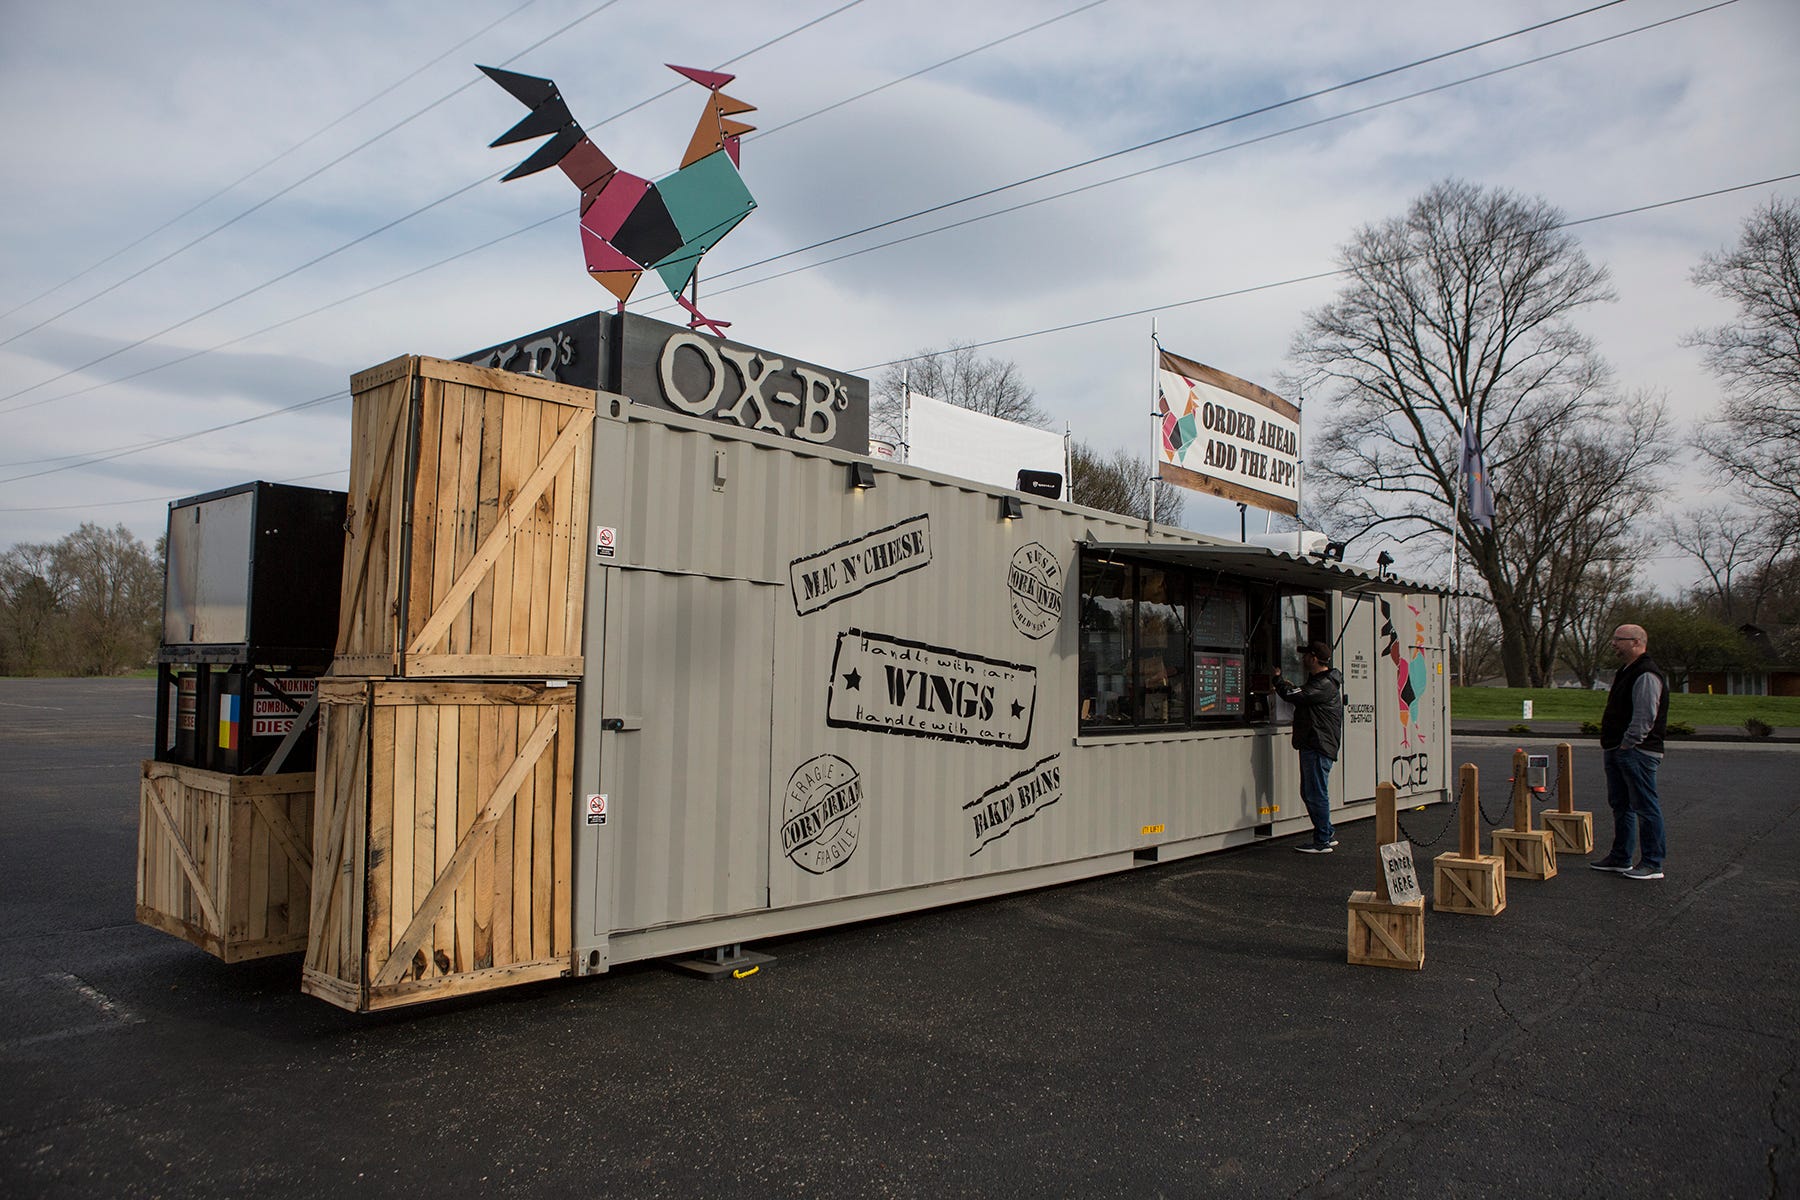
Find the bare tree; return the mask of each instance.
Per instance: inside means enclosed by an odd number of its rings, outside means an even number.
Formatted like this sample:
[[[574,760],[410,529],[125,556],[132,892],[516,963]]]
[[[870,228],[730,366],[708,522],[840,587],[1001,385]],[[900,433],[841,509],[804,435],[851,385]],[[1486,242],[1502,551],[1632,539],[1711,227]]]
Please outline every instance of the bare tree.
[[[1714,616],[1728,624],[1765,620],[1764,608],[1795,571],[1800,571],[1800,526],[1767,521],[1767,514],[1754,510],[1715,505],[1696,508],[1670,516],[1663,527],[1669,542],[1699,563],[1706,578],[1701,589]]]
[[[53,642],[73,586],[57,560],[54,545],[20,543],[0,555],[0,673],[31,674],[50,666]]]
[[[1045,428],[1050,426],[1051,416],[1037,404],[1033,389],[1025,383],[1015,362],[982,355],[969,343],[958,342],[940,350],[921,350],[908,362],[887,368],[875,381],[871,415],[871,434],[876,437],[897,442],[901,436],[903,392],[907,386],[913,392],[980,413],[1023,424]]]
[[[1071,448],[1071,494],[1073,503],[1123,515],[1138,520],[1148,520],[1151,477],[1143,457],[1120,448],[1107,456],[1085,442],[1076,441]],[[1159,479],[1155,481],[1156,493],[1156,518],[1159,524],[1179,524],[1186,503],[1182,490]]]
[[[1704,349],[1706,362],[1723,383],[1725,395],[1717,415],[1702,426],[1695,440],[1704,453],[1746,491],[1745,499],[1762,510],[1769,521],[1787,529],[1800,525],[1800,201],[1776,198],[1746,218],[1737,244],[1721,254],[1705,256],[1692,275],[1694,282],[1732,302],[1738,311],[1735,323],[1697,332],[1688,340]]]
[[[1612,298],[1606,269],[1589,261],[1556,209],[1543,201],[1450,179],[1432,186],[1403,216],[1360,229],[1340,255],[1351,280],[1335,300],[1308,315],[1291,348],[1313,409],[1327,414],[1309,442],[1309,479],[1350,537],[1454,537],[1493,599],[1501,635],[1501,660],[1509,685],[1525,686],[1547,674],[1569,598],[1589,564],[1612,553],[1587,554],[1581,540],[1604,535],[1598,505],[1612,496],[1649,495],[1660,458],[1661,411],[1641,398],[1625,414],[1607,387],[1609,371],[1569,318],[1581,309]],[[1492,529],[1479,527],[1459,499],[1461,430],[1470,421],[1498,495],[1499,513]],[[1579,483],[1555,473],[1579,465]]]
[[[1631,563],[1599,563],[1589,568],[1575,591],[1570,619],[1559,642],[1558,655],[1584,688],[1592,688],[1603,671],[1615,665],[1610,639],[1611,631],[1631,618],[1620,614],[1630,605],[1642,606],[1647,596],[1636,587],[1636,576]]]

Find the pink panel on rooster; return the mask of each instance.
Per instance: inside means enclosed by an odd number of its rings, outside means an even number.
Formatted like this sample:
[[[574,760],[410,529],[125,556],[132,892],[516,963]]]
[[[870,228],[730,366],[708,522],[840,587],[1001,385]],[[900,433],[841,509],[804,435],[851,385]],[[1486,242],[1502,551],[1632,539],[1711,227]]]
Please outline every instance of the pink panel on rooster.
[[[584,234],[590,232],[609,239],[615,235],[624,221],[649,189],[649,180],[619,170],[609,180],[583,214],[581,223]]]
[[[601,271],[642,270],[644,265],[634,261],[584,224],[581,228],[581,236],[587,267],[590,273]]]

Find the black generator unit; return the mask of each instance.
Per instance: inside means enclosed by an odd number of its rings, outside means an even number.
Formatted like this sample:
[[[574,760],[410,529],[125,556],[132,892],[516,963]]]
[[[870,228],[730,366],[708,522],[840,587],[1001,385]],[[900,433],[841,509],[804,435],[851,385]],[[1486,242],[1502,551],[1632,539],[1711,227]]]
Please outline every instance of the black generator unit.
[[[175,501],[169,510],[163,628],[159,659],[156,759],[232,774],[260,772],[280,753],[279,770],[309,770],[312,764],[311,701],[317,678],[330,665],[337,637],[347,493],[258,481]]]

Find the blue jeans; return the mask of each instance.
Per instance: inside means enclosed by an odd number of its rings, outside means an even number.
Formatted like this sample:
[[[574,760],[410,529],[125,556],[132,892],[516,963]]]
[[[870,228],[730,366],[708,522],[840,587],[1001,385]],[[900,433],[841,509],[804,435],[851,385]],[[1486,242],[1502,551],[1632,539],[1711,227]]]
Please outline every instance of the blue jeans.
[[[1633,863],[1634,848],[1638,853],[1637,863],[1659,869],[1663,864],[1665,849],[1664,823],[1660,810],[1656,781],[1659,758],[1637,749],[1610,749],[1602,751],[1608,798],[1614,821],[1614,840],[1607,861],[1617,864]]]
[[[1301,748],[1299,755],[1302,799],[1313,823],[1315,844],[1322,846],[1333,841],[1334,831],[1329,812],[1329,775],[1335,761],[1315,751]]]

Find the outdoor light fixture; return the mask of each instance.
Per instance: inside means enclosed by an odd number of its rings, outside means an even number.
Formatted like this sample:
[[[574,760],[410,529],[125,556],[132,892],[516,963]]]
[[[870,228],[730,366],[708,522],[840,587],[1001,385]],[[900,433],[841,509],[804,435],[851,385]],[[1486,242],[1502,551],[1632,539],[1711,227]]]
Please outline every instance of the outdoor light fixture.
[[[1392,573],[1388,569],[1395,561],[1392,555],[1384,549],[1378,554],[1377,561],[1378,571],[1384,578]]]
[[[856,490],[865,490],[874,488],[876,484],[875,473],[872,464],[865,462],[854,462],[849,465],[849,488]]]
[[[1000,499],[1000,519],[1009,521],[1022,518],[1022,505],[1020,499],[1015,496],[1005,496]]]
[[[1321,553],[1321,557],[1331,561],[1342,562],[1346,547],[1343,542],[1328,541]]]

